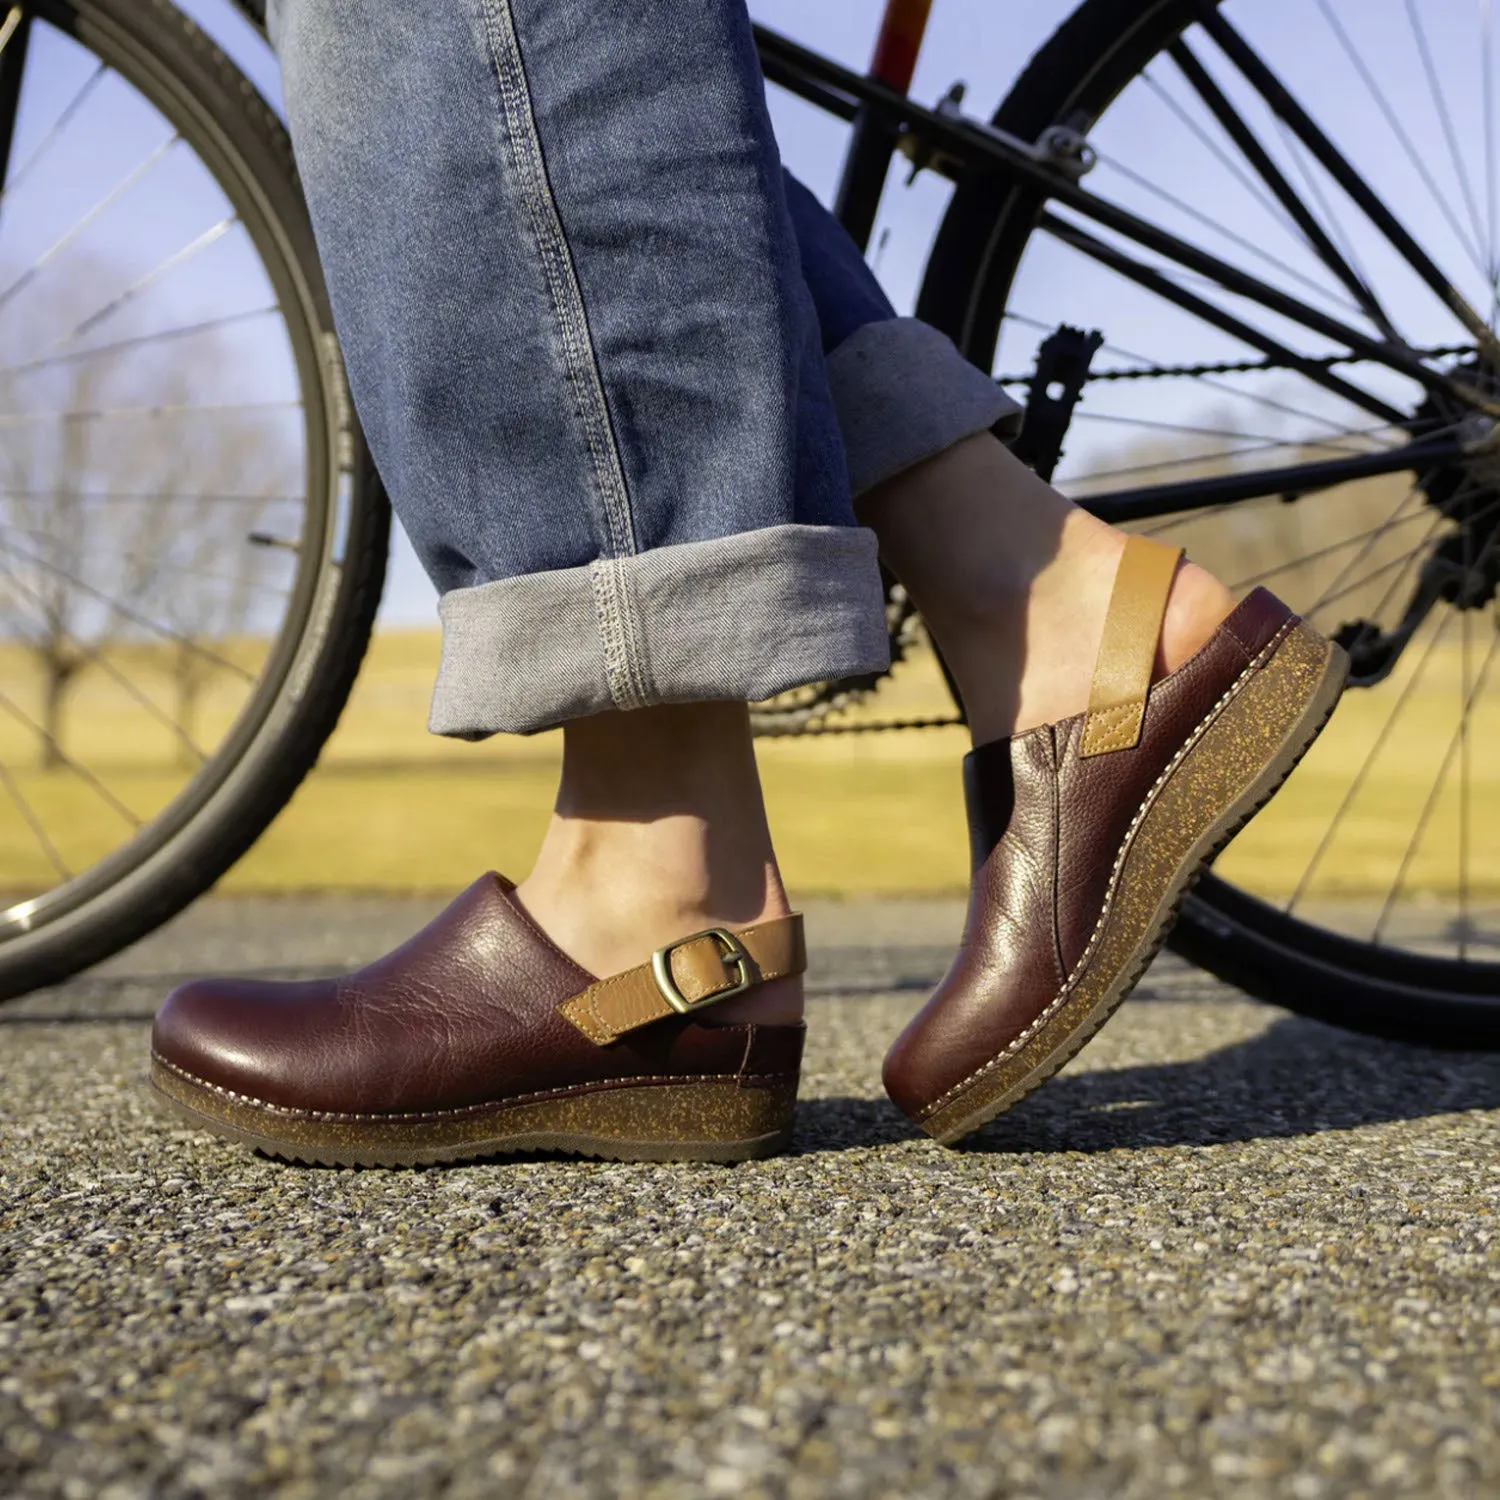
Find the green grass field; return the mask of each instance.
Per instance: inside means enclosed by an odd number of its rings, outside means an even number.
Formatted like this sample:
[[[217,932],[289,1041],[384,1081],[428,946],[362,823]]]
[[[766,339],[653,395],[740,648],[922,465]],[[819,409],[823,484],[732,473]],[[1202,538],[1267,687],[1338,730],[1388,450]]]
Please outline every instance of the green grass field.
[[[425,732],[426,703],[439,652],[436,635],[422,632],[378,636],[349,707],[319,766],[275,825],[222,884],[233,892],[320,889],[450,891],[488,867],[524,874],[544,829],[557,772],[561,736],[500,737],[477,746],[439,740]],[[958,763],[967,737],[955,730],[760,743],[762,776],[788,883],[801,895],[960,891],[966,883],[967,858]],[[151,816],[178,793],[189,773],[164,722],[174,709],[167,665],[137,646],[112,652],[120,674],[157,707],[154,715],[105,670],[83,672],[69,697],[62,738],[68,753],[118,800],[118,808],[74,770],[40,768],[33,722],[41,716],[41,678],[35,665],[13,648],[0,648],[0,680],[9,710],[0,723],[0,886],[15,893],[53,885],[56,868],[26,816],[43,826],[65,866],[78,869],[122,843],[134,818]],[[1319,869],[1313,893],[1330,896],[1382,894],[1389,888],[1458,722],[1464,670],[1460,643],[1439,644],[1384,744],[1373,775]],[[1296,884],[1335,809],[1421,656],[1409,651],[1397,676],[1377,692],[1350,694],[1327,734],[1273,805],[1224,856],[1223,870],[1264,895],[1285,894]],[[1475,891],[1500,896],[1500,767],[1488,752],[1500,707],[1485,703],[1471,725],[1469,745],[1470,882]],[[1406,873],[1405,888],[1443,895],[1457,887],[1460,745],[1444,789],[1429,809],[1426,837]],[[932,658],[921,655],[905,665],[859,715],[934,713],[947,705]],[[198,705],[197,731],[210,742],[227,726],[243,699],[234,678],[222,673]],[[253,668],[255,647],[222,648]]]

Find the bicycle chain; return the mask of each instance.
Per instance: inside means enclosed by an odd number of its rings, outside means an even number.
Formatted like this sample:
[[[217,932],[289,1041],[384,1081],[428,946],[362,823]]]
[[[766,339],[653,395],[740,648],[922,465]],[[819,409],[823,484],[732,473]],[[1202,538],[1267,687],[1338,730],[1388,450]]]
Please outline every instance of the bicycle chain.
[[[879,732],[886,729],[944,727],[965,722],[961,717],[936,717],[830,725],[824,721],[869,697],[875,687],[842,688],[835,682],[813,684],[784,696],[751,706],[752,729],[756,738],[779,738]],[[922,641],[923,631],[919,614],[899,584],[893,588],[886,606],[893,668],[904,660],[909,650]]]
[[[1089,372],[1086,383],[1182,377],[1191,378],[1222,374],[1257,373],[1270,370],[1313,367],[1327,371],[1339,365],[1368,362],[1370,357],[1349,354],[1309,358],[1294,365],[1282,360],[1267,359],[1255,361],[1208,363],[1194,365],[1136,368]],[[1445,358],[1474,353],[1473,344],[1408,350],[1410,354],[1423,359]],[[998,376],[995,383],[1003,385],[1031,386],[1034,375]]]
[[[962,726],[967,721],[956,715],[921,717],[873,721],[850,724],[827,724],[821,715],[808,721],[801,727],[778,724],[757,729],[755,737],[768,739],[783,738],[802,738],[873,733],[892,731],[929,729]],[[827,713],[837,712],[837,708],[830,708]]]

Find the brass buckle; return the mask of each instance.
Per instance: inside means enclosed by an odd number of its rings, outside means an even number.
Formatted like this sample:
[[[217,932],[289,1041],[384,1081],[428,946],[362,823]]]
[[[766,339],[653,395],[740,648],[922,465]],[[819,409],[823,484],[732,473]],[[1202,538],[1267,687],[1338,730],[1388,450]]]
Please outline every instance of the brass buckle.
[[[678,1013],[685,1014],[698,1007],[723,1000],[746,992],[754,982],[750,968],[751,956],[736,936],[725,929],[717,928],[700,931],[671,943],[653,953],[651,963],[654,980],[664,1000]],[[719,955],[727,972],[732,966],[736,974],[736,982],[732,988],[716,991],[693,1001],[681,993],[671,972],[670,957],[674,951],[703,938],[710,938],[724,945],[727,951]]]

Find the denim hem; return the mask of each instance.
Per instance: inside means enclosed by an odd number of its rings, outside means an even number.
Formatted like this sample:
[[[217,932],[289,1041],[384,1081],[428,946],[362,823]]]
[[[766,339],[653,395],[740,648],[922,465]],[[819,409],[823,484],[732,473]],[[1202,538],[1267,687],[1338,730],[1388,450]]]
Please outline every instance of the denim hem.
[[[660,703],[718,700],[755,701],[809,682],[884,671],[889,665],[889,644],[875,535],[866,529],[787,524],[453,590],[441,598],[442,656],[428,724],[433,733],[478,740],[497,733],[531,733],[602,711]],[[617,661],[620,620],[629,621],[629,661]],[[618,691],[622,677],[633,684],[628,696]]]
[[[1007,443],[1019,434],[1023,408],[959,352],[947,335],[915,318],[898,318],[866,324],[837,346],[827,357],[828,375],[846,451],[851,489],[856,496],[969,436],[992,429]]]

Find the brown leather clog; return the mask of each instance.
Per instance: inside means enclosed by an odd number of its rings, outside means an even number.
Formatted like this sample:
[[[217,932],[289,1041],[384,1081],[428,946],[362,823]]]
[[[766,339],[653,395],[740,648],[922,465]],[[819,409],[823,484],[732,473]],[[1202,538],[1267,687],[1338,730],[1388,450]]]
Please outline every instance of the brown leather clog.
[[[1347,676],[1348,658],[1263,588],[1246,597],[1187,664],[1152,686],[1152,665],[1180,550],[1131,536],[1119,566],[1087,713],[974,749],[964,765],[973,865],[968,918],[960,951],[944,981],[892,1047],[883,1070],[887,1091],[901,1109],[942,1143],[954,1143],[1024,1097],[1075,1055],[1127,996],[1162,942],[1192,881],[1215,853],[1277,789],[1327,722]]]
[[[512,884],[490,873],[478,881],[404,946],[356,973],[298,984],[221,978],[194,981],[172,992],[157,1014],[152,1037],[151,1086],[178,1114],[219,1135],[289,1160],[330,1165],[414,1165],[517,1151],[550,1150],[629,1160],[738,1160],[775,1153],[790,1140],[804,1033],[803,1025],[711,1024],[711,1005],[770,979],[803,972],[806,957],[800,916],[695,934],[669,945],[638,969],[599,981],[556,948],[516,901]]]

